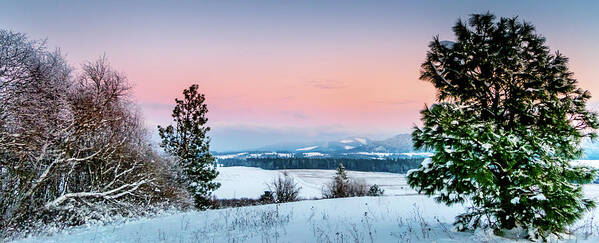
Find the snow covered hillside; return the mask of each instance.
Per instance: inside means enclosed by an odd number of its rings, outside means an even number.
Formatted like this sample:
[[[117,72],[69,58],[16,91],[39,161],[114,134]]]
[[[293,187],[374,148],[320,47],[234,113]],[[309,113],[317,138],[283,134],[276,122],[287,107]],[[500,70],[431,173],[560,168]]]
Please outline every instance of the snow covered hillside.
[[[113,225],[76,230],[69,234],[23,240],[23,242],[196,242],[328,242],[352,241],[357,238],[361,242],[384,242],[393,242],[405,239],[428,241],[432,239],[443,240],[451,240],[451,238],[468,239],[471,234],[455,233],[444,230],[460,208],[448,208],[437,204],[433,201],[421,196],[396,196],[394,197],[370,197],[304,201],[277,205],[269,205],[185,213],[136,221],[119,225]]]
[[[401,196],[368,197],[302,201],[277,205],[267,205],[227,209],[189,212],[135,221],[121,224],[76,229],[66,234],[61,234],[50,237],[29,238],[18,242],[432,242],[504,242],[508,239],[497,237],[482,231],[472,232],[456,232],[452,230],[451,223],[456,215],[464,210],[463,206],[448,207],[437,203],[432,199],[421,195],[405,195]],[[592,220],[599,215],[593,210],[583,220],[574,226],[576,236],[570,236],[568,242],[599,242],[597,234],[598,224]],[[597,187],[593,186],[584,188],[597,195]]]
[[[510,240],[497,237],[483,231],[471,232],[454,232],[451,225],[456,215],[464,211],[464,206],[460,205],[449,207],[437,203],[431,198],[421,195],[413,195],[413,190],[400,188],[406,186],[404,176],[390,173],[366,172],[350,172],[350,176],[363,179],[368,183],[379,183],[386,191],[386,196],[315,200],[308,200],[283,204],[178,213],[171,215],[100,226],[89,226],[53,236],[23,239],[18,242],[432,242],[505,242]],[[223,167],[217,180],[224,184],[215,194],[221,198],[256,197],[264,191],[265,184],[283,172],[244,167]],[[302,197],[308,198],[320,196],[320,185],[328,181],[333,175],[335,171],[319,170],[288,170],[303,188]],[[595,219],[599,214],[595,211],[591,211],[571,228],[576,235],[566,237],[565,242],[599,242],[599,225]],[[584,185],[584,193],[593,200],[599,201],[599,185]]]

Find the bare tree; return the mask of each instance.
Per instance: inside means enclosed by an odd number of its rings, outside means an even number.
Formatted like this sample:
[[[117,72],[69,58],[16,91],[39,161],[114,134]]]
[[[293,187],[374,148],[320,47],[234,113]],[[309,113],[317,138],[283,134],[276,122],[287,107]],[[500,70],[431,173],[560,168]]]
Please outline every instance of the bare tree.
[[[291,177],[286,171],[283,172],[283,176],[279,176],[274,179],[268,186],[269,190],[274,194],[274,198],[275,202],[280,203],[291,202],[299,200],[299,193],[301,188],[295,181],[293,177]]]
[[[80,73],[73,79],[72,70],[59,52],[46,52],[42,42],[28,41],[24,35],[0,30],[0,118],[0,219],[0,234],[7,234],[14,231],[27,228],[37,221],[53,221],[60,220],[62,225],[72,225],[85,223],[82,219],[92,214],[98,217],[113,214],[136,214],[137,207],[163,202],[167,198],[183,202],[185,196],[168,172],[170,164],[158,155],[150,146],[147,132],[143,127],[141,118],[128,96],[129,85],[125,76],[113,70],[105,57],[85,64]]]

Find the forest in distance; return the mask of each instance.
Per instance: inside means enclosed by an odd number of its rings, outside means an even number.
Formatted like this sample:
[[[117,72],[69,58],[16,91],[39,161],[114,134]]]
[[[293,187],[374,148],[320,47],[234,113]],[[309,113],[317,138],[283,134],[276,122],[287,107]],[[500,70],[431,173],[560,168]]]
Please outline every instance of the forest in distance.
[[[217,162],[219,166],[238,166],[257,167],[262,169],[273,170],[298,169],[336,169],[341,162],[347,170],[358,171],[385,172],[398,173],[407,173],[408,170],[417,168],[425,158],[392,158],[372,159],[350,158],[278,158],[266,158],[228,159],[221,159]]]

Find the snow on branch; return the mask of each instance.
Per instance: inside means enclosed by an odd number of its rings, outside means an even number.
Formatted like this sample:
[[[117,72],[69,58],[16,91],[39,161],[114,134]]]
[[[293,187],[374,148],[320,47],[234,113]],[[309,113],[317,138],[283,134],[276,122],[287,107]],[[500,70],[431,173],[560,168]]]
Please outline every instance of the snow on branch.
[[[120,187],[110,190],[102,192],[86,192],[68,193],[64,194],[52,201],[45,204],[45,208],[48,209],[55,208],[59,205],[65,201],[69,199],[80,198],[88,198],[88,197],[108,199],[115,199],[126,195],[131,194],[137,190],[141,185],[142,185],[150,182],[154,180],[144,179],[141,180],[134,183],[121,185]]]

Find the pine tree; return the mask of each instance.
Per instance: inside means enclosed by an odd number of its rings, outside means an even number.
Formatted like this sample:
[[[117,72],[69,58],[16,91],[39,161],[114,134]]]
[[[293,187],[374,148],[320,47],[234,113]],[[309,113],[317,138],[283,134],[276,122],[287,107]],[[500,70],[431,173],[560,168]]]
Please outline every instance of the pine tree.
[[[184,96],[184,100],[175,99],[176,105],[173,111],[172,116],[176,126],[170,125],[165,128],[158,126],[159,134],[162,139],[161,147],[168,153],[176,158],[177,163],[182,169],[181,182],[185,185],[195,201],[195,206],[199,209],[205,209],[209,204],[209,197],[212,191],[220,187],[220,183],[212,181],[219,175],[214,166],[214,158],[209,152],[209,145],[210,139],[206,134],[210,129],[206,124],[208,120],[205,115],[208,111],[205,103],[205,96],[198,92],[198,85],[194,84],[183,92]]]
[[[339,165],[337,169],[336,170],[336,176],[335,178],[339,180],[346,181],[348,180],[347,174],[344,167],[342,163],[339,163]]]
[[[348,178],[344,167],[342,163],[340,163],[336,171],[336,175],[334,179],[333,185],[333,190],[332,194],[334,198],[338,198],[347,197],[349,196],[349,178]]]
[[[436,36],[429,45],[430,49],[422,66],[421,79],[432,83],[437,90],[437,103],[422,110],[423,128],[416,127],[412,134],[415,148],[435,150],[434,156],[425,160],[419,168],[408,172],[408,183],[419,192],[435,196],[438,201],[449,205],[469,201],[472,205],[467,211],[456,218],[455,226],[460,230],[490,226],[498,235],[505,229],[520,227],[528,231],[529,238],[533,239],[563,232],[587,210],[596,206],[592,200],[584,199],[580,184],[591,182],[596,174],[596,170],[571,165],[570,161],[581,157],[582,150],[579,144],[586,137],[594,138],[598,124],[597,115],[585,109],[590,96],[589,92],[578,88],[572,72],[568,71],[568,59],[558,52],[552,53],[545,44],[545,38],[536,33],[534,26],[515,18],[501,18],[497,21],[493,14],[473,14],[466,23],[459,20],[453,28],[456,38],[456,42],[440,41]]]

